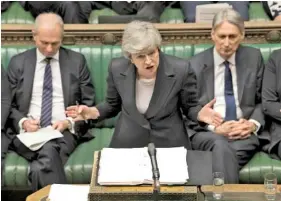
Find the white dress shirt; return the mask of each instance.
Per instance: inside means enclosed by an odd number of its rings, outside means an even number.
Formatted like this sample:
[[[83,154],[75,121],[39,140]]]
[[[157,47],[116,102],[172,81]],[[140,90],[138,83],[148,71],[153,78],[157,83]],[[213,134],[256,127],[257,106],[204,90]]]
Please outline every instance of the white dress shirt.
[[[216,50],[214,47],[214,81],[215,79],[214,88],[214,95],[216,99],[216,103],[214,105],[214,111],[218,112],[222,117],[223,119],[225,116],[226,108],[224,92],[225,84],[225,64],[224,66],[225,59],[222,58]],[[237,78],[236,68],[235,57],[236,53],[235,53],[228,59],[230,70],[231,70],[233,87],[234,95],[236,107],[236,111],[237,119],[243,118],[243,113],[239,105],[238,95]],[[251,119],[249,121],[254,122],[257,127],[257,129],[255,133],[256,134],[260,127],[260,123],[255,120]],[[214,131],[214,126],[210,125],[208,125],[208,129],[212,131]]]
[[[64,101],[62,86],[61,73],[59,63],[59,50],[52,58],[50,62],[51,67],[52,71],[53,98],[52,107],[52,123],[61,120],[69,120],[71,123],[71,127],[70,131],[74,134],[74,121],[70,117],[66,118],[65,112]],[[41,113],[42,98],[44,78],[45,69],[46,65],[45,56],[41,54],[41,52],[37,49],[36,51],[37,57],[35,70],[33,84],[31,99],[28,115],[26,116],[41,120],[40,119]],[[24,117],[19,122],[20,131],[25,132],[22,127],[22,122],[28,118]]]

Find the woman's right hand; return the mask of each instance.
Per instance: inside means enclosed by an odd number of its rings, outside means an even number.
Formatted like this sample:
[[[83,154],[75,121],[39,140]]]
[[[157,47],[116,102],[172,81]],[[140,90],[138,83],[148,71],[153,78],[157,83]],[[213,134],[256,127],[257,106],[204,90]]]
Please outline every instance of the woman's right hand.
[[[69,117],[71,117],[75,120],[73,121],[85,120],[92,119],[96,119],[100,116],[99,112],[96,107],[89,107],[85,105],[81,105],[77,106],[70,106],[66,108],[66,115]]]

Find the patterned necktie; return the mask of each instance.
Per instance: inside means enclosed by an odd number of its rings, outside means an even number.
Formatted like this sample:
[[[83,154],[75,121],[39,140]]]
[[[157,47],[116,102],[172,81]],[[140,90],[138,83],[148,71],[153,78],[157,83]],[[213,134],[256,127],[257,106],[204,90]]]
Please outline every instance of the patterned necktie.
[[[231,69],[230,71],[229,62],[227,61],[224,62],[225,68],[225,89],[224,91],[226,108],[225,117],[225,121],[233,120],[237,120],[236,110],[236,106],[235,101],[233,87]]]
[[[46,58],[45,60],[47,64],[46,64],[44,76],[43,91],[42,96],[41,115],[40,121],[41,127],[45,127],[51,125],[52,115],[52,95],[53,91],[52,80],[52,71],[51,67],[50,62],[52,58]]]

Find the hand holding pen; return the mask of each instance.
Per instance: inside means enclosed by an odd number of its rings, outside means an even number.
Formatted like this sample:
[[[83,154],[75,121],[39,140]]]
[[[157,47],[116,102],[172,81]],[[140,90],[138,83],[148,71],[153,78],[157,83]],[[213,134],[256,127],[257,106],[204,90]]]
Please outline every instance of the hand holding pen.
[[[40,130],[40,121],[39,119],[35,119],[33,116],[29,115],[28,117],[29,118],[25,120],[22,125],[23,129],[27,132],[36,132],[39,128]]]

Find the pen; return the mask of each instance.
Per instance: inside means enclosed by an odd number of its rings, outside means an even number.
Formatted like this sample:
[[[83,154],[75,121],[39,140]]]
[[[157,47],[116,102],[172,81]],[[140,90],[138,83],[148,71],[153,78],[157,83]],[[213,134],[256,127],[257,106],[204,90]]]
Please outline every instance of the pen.
[[[35,119],[32,115],[28,115],[28,118],[31,118],[32,120],[36,120]]]
[[[32,115],[28,115],[28,118],[31,118],[32,120],[36,120]],[[40,123],[38,124],[39,128],[41,128]]]

